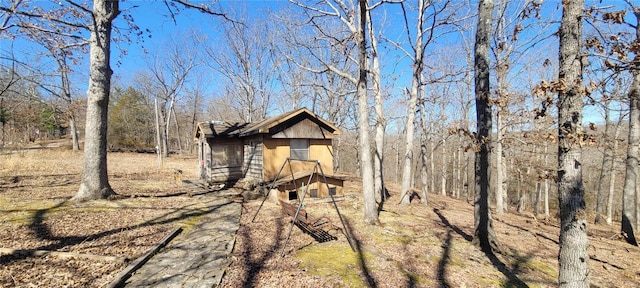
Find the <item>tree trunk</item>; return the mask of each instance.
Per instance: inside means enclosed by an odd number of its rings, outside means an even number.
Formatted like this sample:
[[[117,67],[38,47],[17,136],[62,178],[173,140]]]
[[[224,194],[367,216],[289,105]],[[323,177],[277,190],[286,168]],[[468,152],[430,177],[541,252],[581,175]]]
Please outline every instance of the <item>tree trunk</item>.
[[[558,89],[558,168],[557,175],[559,208],[560,212],[559,261],[559,287],[589,287],[588,268],[588,261],[589,257],[587,253],[588,244],[586,210],[582,177],[582,149],[581,144],[584,133],[582,126],[582,114],[583,103],[581,90],[583,69],[580,54],[581,50],[582,20],[584,5],[584,0],[563,1],[563,13],[559,33],[560,40],[559,63],[559,82],[564,84],[564,89]]]
[[[456,174],[456,198],[460,198],[463,185],[462,184],[462,175],[461,170],[463,166],[462,160],[464,151],[461,146],[462,144],[463,143],[459,143],[457,155]]]
[[[162,140],[160,126],[160,117],[158,109],[158,102],[156,97],[154,100],[155,122],[156,134],[156,143],[157,163],[159,168],[162,168],[163,164],[162,144]]]
[[[421,202],[426,205],[428,204],[428,179],[429,181],[427,165],[428,161],[427,150],[427,139],[426,118],[426,105],[423,101],[421,105],[422,107],[421,112],[419,116],[420,118],[420,128],[421,132],[420,139],[420,147],[421,169],[421,177],[422,191]]]
[[[628,143],[626,163],[626,171],[623,189],[622,206],[622,217],[621,230],[628,243],[637,246],[638,243],[635,237],[635,229],[634,229],[636,213],[636,205],[635,201],[637,189],[638,172],[640,173],[638,157],[640,156],[638,152],[638,146],[640,142],[640,73],[634,73],[633,82],[629,98],[630,103],[629,122]]]
[[[493,10],[494,4],[492,0],[482,0],[479,2],[478,15],[478,20],[475,44],[475,61],[474,65],[475,81],[475,95],[477,122],[477,130],[475,162],[475,188],[474,221],[475,230],[473,243],[480,246],[483,251],[487,253],[493,253],[493,251],[499,250],[499,244],[495,235],[492,224],[492,220],[489,209],[490,173],[490,153],[492,122],[492,114],[490,101],[489,44]]]
[[[435,186],[435,161],[434,157],[435,149],[436,149],[433,136],[429,138],[429,150],[430,156],[429,154],[431,172],[430,179],[430,183],[429,188],[435,193],[436,193]],[[430,121],[430,131],[434,131],[434,121]]]
[[[183,153],[182,148],[181,138],[179,126],[176,113],[175,112],[175,108],[172,109],[172,110],[174,122],[176,128],[176,132],[177,142],[179,154],[181,154]]]
[[[447,179],[447,162],[446,152],[447,154],[446,145],[446,138],[442,140],[442,152],[441,156],[442,160],[441,166],[442,164],[441,171],[441,193],[439,193],[443,196],[447,195],[446,191]]]
[[[502,114],[499,106],[496,113],[496,128],[497,132],[496,136],[497,138],[495,143],[496,155],[496,165],[497,175],[496,184],[497,184],[495,196],[496,206],[496,212],[499,216],[504,213],[504,196],[503,184],[506,180],[505,179],[506,166],[503,162],[504,158],[502,148],[502,129],[503,123]]]
[[[75,117],[71,111],[71,115],[69,119],[69,123],[72,137],[72,147],[73,151],[78,151],[80,150],[79,145],[78,133],[76,123]]]
[[[373,171],[369,138],[369,122],[367,88],[367,62],[366,39],[367,0],[359,0],[360,19],[359,36],[358,42],[359,52],[359,75],[357,87],[359,118],[359,132],[360,138],[359,146],[361,160],[360,162],[363,182],[364,219],[367,224],[378,224],[378,213],[375,200],[375,193],[373,185]]]
[[[606,224],[611,226],[612,222],[612,209],[615,186],[615,181],[616,175],[615,168],[615,161],[612,161],[611,166],[612,171],[609,180],[609,187],[606,214]]]
[[[629,95],[630,106],[629,119],[628,145],[626,163],[626,172],[623,190],[622,209],[622,217],[621,230],[628,243],[637,246],[638,243],[635,237],[634,220],[636,208],[635,201],[637,189],[638,174],[640,170],[638,166],[639,162],[638,146],[640,142],[640,74],[639,65],[636,60],[633,65],[635,66],[632,72],[633,79]],[[636,18],[636,40],[640,40],[640,9],[634,7],[634,14]]]
[[[536,181],[536,191],[534,208],[535,218],[536,216],[537,218],[540,213],[540,203],[542,196],[542,184],[540,181]]]
[[[550,215],[549,208],[549,183],[547,167],[548,153],[548,143],[546,140],[544,143],[545,147],[544,148],[544,166],[545,172],[544,187],[544,207],[545,219],[548,219]]]
[[[604,143],[605,144],[601,167],[596,198],[596,211],[595,224],[603,224],[605,221],[604,216],[606,213],[606,208],[608,192],[607,191],[608,186],[606,180],[611,177],[612,171],[608,169],[609,164],[613,159],[612,150],[612,141],[608,141],[611,128],[613,124],[610,118],[610,110],[609,105],[611,104],[607,101],[604,107],[605,120]],[[615,138],[613,142],[615,143]]]
[[[383,171],[384,155],[384,142],[386,121],[384,115],[383,103],[384,101],[381,89],[381,77],[378,53],[377,39],[375,35],[371,19],[371,13],[367,12],[368,20],[368,28],[371,44],[371,59],[372,66],[370,70],[373,79],[372,88],[374,95],[375,103],[374,105],[376,118],[375,125],[375,140],[374,175],[374,188],[377,199],[378,197],[382,201],[386,200],[386,190],[384,186],[384,175]]]
[[[410,204],[410,192],[412,176],[411,166],[413,162],[413,145],[415,128],[414,125],[417,104],[421,87],[423,64],[424,49],[423,44],[423,15],[425,8],[425,1],[420,0],[418,3],[418,12],[416,36],[415,51],[413,66],[412,81],[411,90],[409,91],[410,99],[407,112],[406,133],[406,147],[403,166],[401,190],[401,204]]]
[[[107,165],[107,122],[111,79],[112,71],[110,67],[110,45],[112,26],[112,22],[119,13],[119,1],[94,0],[93,15],[93,24],[90,39],[90,71],[86,117],[84,155],[83,173],[80,188],[71,201],[82,201],[105,198],[115,194],[108,182]]]

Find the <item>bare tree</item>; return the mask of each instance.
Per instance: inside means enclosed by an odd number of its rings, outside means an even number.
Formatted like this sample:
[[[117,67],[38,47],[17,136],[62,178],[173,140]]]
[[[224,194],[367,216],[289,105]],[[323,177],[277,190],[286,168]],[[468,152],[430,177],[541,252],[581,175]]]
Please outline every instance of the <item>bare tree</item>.
[[[638,173],[640,173],[639,162],[640,153],[638,152],[640,141],[640,63],[636,61],[631,64],[632,68],[631,73],[633,78],[629,95],[629,128],[625,178],[623,191],[622,208],[622,217],[621,230],[628,243],[632,245],[638,246],[638,242],[635,236],[636,227],[634,227],[636,218],[636,205],[635,200],[638,188]],[[628,5],[632,7],[634,15],[636,18],[635,29],[636,35],[636,42],[640,41],[640,5],[634,5],[627,1]]]
[[[416,34],[415,43],[412,43],[413,53],[410,57],[413,61],[412,65],[413,69],[412,74],[412,83],[409,92],[410,97],[407,111],[405,148],[405,153],[403,163],[401,190],[400,192],[401,198],[400,203],[405,204],[410,204],[411,199],[410,190],[411,186],[413,157],[416,107],[418,103],[419,93],[421,89],[422,76],[424,61],[425,49],[434,35],[434,27],[428,27],[429,29],[425,31],[424,27],[426,10],[429,6],[428,0],[418,0],[418,14],[416,26]],[[409,24],[405,23],[407,31],[409,31]],[[402,6],[404,11],[404,3],[401,3],[401,8]]]
[[[499,250],[499,244],[493,228],[492,220],[489,208],[490,168],[490,153],[492,122],[492,114],[490,101],[489,70],[489,45],[490,33],[494,4],[492,0],[483,0],[479,2],[474,59],[476,107],[477,121],[476,142],[475,171],[475,204],[474,208],[475,230],[473,242],[481,247],[484,252],[491,253],[495,250]]]
[[[10,29],[16,27],[23,29],[33,29],[55,33],[61,36],[81,41],[86,40],[82,35],[83,31],[90,31],[89,46],[90,76],[88,82],[85,143],[84,148],[85,155],[84,159],[82,180],[78,193],[71,199],[75,201],[90,200],[100,198],[107,198],[115,193],[109,184],[107,173],[107,113],[109,101],[112,71],[110,67],[110,59],[113,21],[121,13],[119,1],[94,0],[92,9],[88,4],[67,0],[65,5],[61,2],[50,10],[42,9],[32,11],[25,1],[15,1],[11,7],[0,6],[0,10],[10,15],[2,20],[2,29]],[[201,5],[195,6],[186,1],[174,0],[185,7],[197,9],[203,12],[227,18],[223,14],[212,11],[206,6]],[[24,17],[27,21],[10,22],[11,17]],[[132,17],[127,17],[128,23],[134,32],[137,27],[131,21]]]
[[[163,51],[157,51],[157,54],[149,65],[152,78],[152,83],[155,87],[160,108],[160,125],[163,129],[160,134],[162,136],[161,147],[163,157],[168,157],[170,150],[170,129],[173,119],[176,129],[178,148],[181,152],[180,132],[176,121],[175,110],[177,102],[181,100],[185,86],[188,84],[189,78],[194,74],[194,70],[200,64],[198,54],[195,48],[198,45],[191,39],[179,39],[176,35],[171,42],[163,46]]]
[[[369,117],[368,104],[367,81],[367,73],[366,68],[368,67],[366,41],[367,13],[367,0],[359,0],[359,24],[357,38],[359,53],[358,63],[359,71],[356,92],[358,100],[359,118],[359,136],[360,140],[359,145],[361,153],[360,153],[363,184],[364,218],[366,223],[374,225],[378,223],[378,215],[377,206],[375,200],[375,193],[373,185],[374,175],[370,150],[369,133]]]
[[[581,56],[582,18],[584,7],[584,0],[564,1],[562,19],[559,32],[560,42],[559,60],[560,66],[558,77],[558,167],[557,176],[560,219],[559,254],[559,274],[558,282],[560,287],[589,287],[587,250],[588,246],[585,194],[582,178],[582,146],[584,134],[582,124],[583,93],[582,82],[583,65]]]
[[[246,122],[258,121],[265,118],[271,104],[277,78],[278,63],[274,62],[274,50],[267,34],[271,31],[267,22],[261,19],[253,19],[254,24],[250,25],[229,22],[222,25],[224,40],[220,42],[216,41],[206,46],[208,58],[207,65],[219,73],[223,78],[227,80],[226,93],[233,97],[236,102],[234,106]],[[255,26],[255,22],[261,23]],[[221,43],[221,45],[214,44]]]
[[[107,168],[107,115],[110,91],[112,71],[110,65],[112,22],[120,13],[119,1],[94,0],[92,11],[80,6],[84,10],[92,15],[90,46],[90,71],[85,130],[90,132],[85,134],[83,175],[80,187],[77,193],[71,200],[82,201],[108,197],[115,194],[108,181]]]

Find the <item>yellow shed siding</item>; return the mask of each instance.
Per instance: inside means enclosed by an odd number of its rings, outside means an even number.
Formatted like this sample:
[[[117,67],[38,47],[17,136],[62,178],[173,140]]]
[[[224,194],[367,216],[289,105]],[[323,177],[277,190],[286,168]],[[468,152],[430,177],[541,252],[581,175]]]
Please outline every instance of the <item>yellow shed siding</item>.
[[[290,139],[272,139],[264,139],[263,145],[264,149],[263,153],[264,177],[264,181],[271,181],[276,175],[286,159],[290,156]],[[309,139],[309,156],[310,160],[319,160],[324,173],[328,175],[333,175],[332,147],[330,139]],[[315,163],[309,162],[291,161],[292,172],[307,171],[311,172]],[[291,174],[289,167],[285,167],[285,170],[281,173]]]
[[[334,174],[333,165],[333,158],[332,143],[330,139],[310,139],[310,150],[309,148],[310,159],[315,160],[319,160],[323,170],[325,174],[330,175]]]

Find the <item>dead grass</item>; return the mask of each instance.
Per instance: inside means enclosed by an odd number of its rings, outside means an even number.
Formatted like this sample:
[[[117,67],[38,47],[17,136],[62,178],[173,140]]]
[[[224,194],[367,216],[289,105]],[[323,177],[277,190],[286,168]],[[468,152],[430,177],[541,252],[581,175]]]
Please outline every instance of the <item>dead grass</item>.
[[[278,205],[266,202],[255,222],[250,221],[260,205],[260,200],[244,203],[236,242],[222,286],[227,287],[519,287],[555,287],[557,278],[558,220],[534,221],[531,217],[511,213],[494,219],[495,229],[505,252],[490,258],[470,243],[473,232],[473,207],[464,201],[431,194],[429,206],[415,203],[407,207],[397,205],[397,198],[391,197],[380,214],[381,226],[366,226],[362,220],[362,205],[358,181],[347,181],[345,188],[347,195],[338,205],[354,243],[354,252],[340,231],[330,231],[339,239],[321,244],[295,227],[285,248],[285,242],[290,226],[289,218],[282,215]],[[154,155],[123,153],[109,154],[110,183],[116,192],[127,197],[118,200],[72,203],[66,202],[78,189],[83,154],[64,150],[35,149],[0,154],[0,248],[44,250],[118,257],[122,259],[134,259],[148,250],[169,231],[176,227],[190,227],[207,211],[207,195],[188,197],[184,188],[173,183],[173,168],[183,169],[185,179],[197,179],[195,159],[176,156],[166,160],[164,168],[158,169]],[[114,275],[127,264],[122,262],[15,255],[0,256],[0,287],[102,287],[111,281]],[[590,224],[589,228],[590,240],[590,277],[593,287],[640,287],[640,270],[634,261],[640,257],[640,249],[626,244],[616,237],[619,225],[610,227]],[[340,222],[331,203],[309,203],[306,210],[313,216],[327,215],[339,226]],[[392,185],[391,194],[398,195]]]
[[[223,281],[224,287],[485,287],[555,287],[557,279],[558,221],[534,221],[528,216],[509,214],[494,218],[494,226],[505,252],[493,256],[487,255],[471,244],[473,232],[473,206],[467,202],[431,194],[429,206],[415,203],[408,207],[397,205],[397,198],[390,198],[380,215],[381,226],[368,226],[362,220],[362,205],[360,195],[353,193],[338,204],[355,244],[354,253],[343,234],[335,233],[339,240],[320,243],[294,226],[288,245],[283,247],[290,227],[289,218],[282,215],[277,204],[266,203],[255,222],[250,222],[259,205],[259,201],[245,203],[236,245],[231,264]],[[618,226],[590,225],[591,287],[638,287],[640,283],[640,270],[634,262],[640,255],[640,249],[628,245],[616,238]],[[305,206],[311,215],[328,215],[339,224],[338,217],[330,204],[309,204]],[[347,191],[355,191],[358,181],[346,183]],[[284,249],[284,257],[279,256]],[[392,195],[398,192],[392,189]]]
[[[185,175],[183,179],[195,179],[195,158],[176,156],[165,159],[164,168],[158,168],[155,155],[127,153],[111,153],[108,157],[110,184],[118,194],[131,197],[111,201],[103,200],[80,203],[67,202],[77,191],[81,175],[82,153],[59,149],[32,149],[19,151],[2,151],[0,161],[0,247],[27,250],[42,250],[118,257],[126,261],[120,262],[80,259],[60,259],[54,256],[32,257],[22,254],[0,255],[0,287],[101,287],[112,281],[114,275],[126,265],[128,260],[135,259],[150,249],[171,230],[177,227],[191,227],[207,210],[206,196],[188,197],[186,187],[174,184],[173,168],[182,169]]]

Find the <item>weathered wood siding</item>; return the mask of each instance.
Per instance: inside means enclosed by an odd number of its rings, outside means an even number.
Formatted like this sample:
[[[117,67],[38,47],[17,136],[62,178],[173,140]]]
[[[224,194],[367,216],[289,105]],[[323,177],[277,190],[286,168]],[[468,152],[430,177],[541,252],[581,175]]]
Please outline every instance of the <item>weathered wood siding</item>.
[[[206,166],[210,168],[209,177],[209,181],[214,182],[223,182],[236,181],[244,177],[242,166],[243,152],[243,144],[242,140],[236,139],[218,139],[214,141],[209,141],[210,150],[207,151],[211,151],[210,164]]]
[[[291,138],[306,139],[333,139],[333,134],[315,122],[310,119],[306,118],[292,126],[287,127],[280,131],[275,131],[271,138],[293,139]]]
[[[243,173],[245,178],[250,179],[263,180],[263,158],[264,148],[262,138],[262,136],[254,137],[254,138],[244,140],[244,152],[243,169]]]

